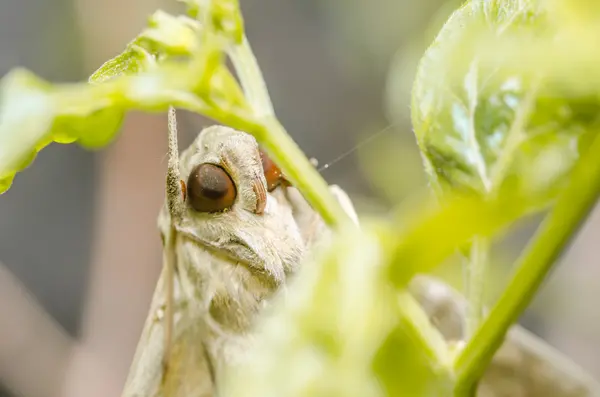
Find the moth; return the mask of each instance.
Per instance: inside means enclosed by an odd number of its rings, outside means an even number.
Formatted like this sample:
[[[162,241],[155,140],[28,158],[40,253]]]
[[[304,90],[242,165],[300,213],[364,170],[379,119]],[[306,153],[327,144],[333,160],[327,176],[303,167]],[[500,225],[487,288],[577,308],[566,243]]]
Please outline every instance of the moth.
[[[260,149],[255,139],[249,134],[222,126],[212,126],[201,131],[193,143],[178,157],[175,113],[172,108],[169,113],[169,143],[166,200],[157,220],[163,243],[164,266],[158,282],[122,397],[211,397],[217,395],[217,386],[224,367],[244,358],[252,339],[252,323],[275,293],[286,288],[286,282],[314,246],[323,241],[330,231],[297,190],[287,182],[278,168]],[[569,397],[592,396],[597,387],[593,381],[579,375],[580,371],[546,345],[517,325],[512,329],[479,385],[478,395],[484,397],[549,397]],[[410,284],[410,291],[423,307],[432,322],[448,341],[462,341],[465,312],[465,300],[442,282],[429,277],[419,276]],[[352,203],[343,190],[331,185],[331,191],[354,221],[358,222]]]

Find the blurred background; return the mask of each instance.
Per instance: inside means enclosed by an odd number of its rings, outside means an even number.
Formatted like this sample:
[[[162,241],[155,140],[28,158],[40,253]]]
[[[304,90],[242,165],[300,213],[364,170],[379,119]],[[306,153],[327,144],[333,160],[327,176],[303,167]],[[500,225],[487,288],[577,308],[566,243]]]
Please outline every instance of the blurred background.
[[[0,198],[0,396],[51,397],[119,397],[161,266],[160,240],[156,228],[156,218],[163,199],[166,144],[166,118],[162,115],[130,114],[119,139],[103,152],[88,152],[74,145],[52,145],[40,153],[33,166],[17,176],[12,189]],[[428,0],[241,0],[249,37],[268,84],[277,115],[308,156],[318,159],[325,179],[344,188],[352,196],[360,213],[378,213],[426,187],[419,156],[410,125],[410,89],[417,61],[458,1]],[[0,75],[21,65],[52,81],[82,81],[104,61],[118,53],[144,27],[147,17],[158,8],[174,13],[180,9],[174,0],[1,0],[0,5]],[[600,338],[600,322],[592,303],[598,298],[597,238],[600,231],[600,213],[593,215],[521,323],[600,378],[600,355],[594,352]],[[506,276],[510,261],[533,230],[534,222],[518,230],[497,250],[490,299]],[[200,130],[212,122],[181,112],[179,126],[181,147],[187,146]],[[441,272],[456,282],[461,273],[451,266]]]

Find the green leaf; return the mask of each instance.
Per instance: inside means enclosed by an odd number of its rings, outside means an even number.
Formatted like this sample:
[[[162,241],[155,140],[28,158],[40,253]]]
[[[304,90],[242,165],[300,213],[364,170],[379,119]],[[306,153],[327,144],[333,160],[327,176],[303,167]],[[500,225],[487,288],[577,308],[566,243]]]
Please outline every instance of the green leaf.
[[[398,309],[399,301],[397,292],[384,276],[389,259],[385,241],[390,229],[368,229],[346,229],[299,269],[285,296],[280,296],[257,330],[257,342],[248,356],[248,360],[228,369],[224,395],[241,397],[262,395],[285,396],[380,396],[382,390],[403,393],[390,395],[415,396],[417,391],[432,390],[451,390],[449,379],[440,369],[441,363],[431,361],[424,352],[423,341],[415,337],[415,330],[412,325],[413,318],[404,318]],[[422,311],[423,327],[433,329]],[[402,374],[402,368],[410,370]]]
[[[149,20],[149,27],[142,32],[134,42],[154,53],[158,53],[162,56],[169,55],[169,56],[190,55],[196,51],[199,44],[199,34],[201,27],[198,21],[189,18],[185,16],[174,16],[159,10],[152,15]]]
[[[238,0],[215,0],[211,1],[197,0],[178,0],[186,4],[188,14],[192,17],[201,20],[212,31],[227,38],[236,44],[242,43],[244,32],[244,24]]]
[[[184,16],[174,16],[159,10],[149,18],[148,27],[130,43],[122,53],[104,63],[101,67],[92,74],[88,81],[95,83],[100,83],[124,74],[131,75],[146,71],[151,67],[156,65],[156,58],[164,59],[171,56],[190,55],[196,51],[199,44],[198,33],[200,26],[198,22]]]
[[[327,247],[316,256],[316,263],[308,263],[300,268],[285,296],[279,296],[258,328],[256,344],[244,361],[229,369],[223,391],[225,396],[278,396],[282,397],[303,396],[379,396],[376,376],[370,368],[373,357],[394,326],[394,291],[385,285],[381,265],[386,259],[376,235],[349,227]]]
[[[505,230],[509,225],[529,212],[536,203],[534,199],[514,194],[506,194],[493,198],[485,198],[475,195],[454,195],[450,193],[445,198],[443,205],[439,208],[426,201],[421,207],[412,206],[396,215],[397,222],[402,224],[402,228],[390,243],[394,265],[390,266],[389,280],[402,289],[416,274],[430,272],[444,260],[457,252],[457,248],[466,247],[473,236],[490,237],[498,236],[499,232]]]
[[[101,83],[109,80],[113,78],[124,74],[128,74],[132,75],[147,69],[148,65],[154,63],[151,55],[141,48],[135,45],[130,45],[124,52],[107,61],[89,77],[89,83]]]
[[[399,323],[388,336],[375,355],[373,362],[373,369],[387,396],[411,397],[416,396],[451,396],[453,383],[450,378],[437,368],[435,364],[427,360],[423,354],[421,346],[415,343],[406,333],[404,323]]]
[[[55,142],[62,143],[71,143],[76,141],[83,147],[90,149],[96,149],[104,147],[113,141],[117,135],[125,116],[125,112],[115,108],[109,108],[90,112],[87,116],[66,116],[58,117],[54,122],[52,135]]]
[[[23,70],[18,70],[5,77],[2,82],[2,107],[0,115],[0,184],[3,192],[9,188],[16,173],[31,163],[36,153],[51,142],[67,143],[78,142],[87,148],[99,148],[109,143],[117,134],[126,111],[132,109],[151,111],[164,111],[171,105],[217,117],[224,117],[218,108],[210,108],[195,94],[189,90],[195,80],[189,64],[163,63],[149,71],[131,76],[125,75],[114,76],[100,84],[74,84],[52,85]],[[228,103],[228,97],[219,97],[224,110],[230,105],[232,113],[243,115],[245,110],[238,102]],[[251,120],[252,116],[248,114],[245,119]]]
[[[515,67],[512,55],[505,57],[510,60],[503,64],[501,54],[496,57],[500,62],[492,63],[478,52],[486,42],[488,47],[495,48],[494,43],[506,35],[525,34],[529,37],[543,37],[550,41],[560,31],[559,27],[551,25],[546,11],[534,0],[492,1],[478,1],[472,0],[453,14],[421,61],[413,88],[412,117],[415,132],[429,176],[435,188],[442,192],[454,189],[465,192],[474,192],[484,197],[514,190],[536,199],[540,208],[547,205],[564,184],[575,162],[587,147],[585,143],[599,121],[600,101],[594,96],[574,96],[568,94],[557,80],[549,84],[542,70],[535,74]]]
[[[55,104],[52,99],[50,88],[48,84],[24,69],[16,69],[6,76],[2,81],[0,103],[0,193],[6,191],[11,185],[16,172],[26,167],[33,161],[36,152],[34,149],[47,140],[51,124],[56,111]]]

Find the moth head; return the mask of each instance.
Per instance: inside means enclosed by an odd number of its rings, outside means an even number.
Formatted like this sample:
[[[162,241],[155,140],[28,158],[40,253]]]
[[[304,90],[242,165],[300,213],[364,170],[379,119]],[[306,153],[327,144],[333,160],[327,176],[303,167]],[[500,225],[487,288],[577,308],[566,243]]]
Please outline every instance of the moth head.
[[[280,170],[259,147],[255,138],[246,133],[222,126],[213,126],[203,130],[189,148],[182,153],[180,160],[180,172],[184,189],[185,210],[182,222],[177,227],[178,231],[190,240],[209,250],[218,251],[238,261],[274,274],[280,278],[297,264],[304,250],[303,240],[285,193],[286,183]]]
[[[285,183],[285,178],[279,169],[264,151],[260,150],[256,141],[251,135],[223,126],[213,126],[203,130],[190,148],[182,154],[180,169],[184,180],[186,204],[197,212],[204,213],[214,213],[225,212],[235,206],[257,214],[263,214],[267,202],[267,193],[272,192],[278,187]]]

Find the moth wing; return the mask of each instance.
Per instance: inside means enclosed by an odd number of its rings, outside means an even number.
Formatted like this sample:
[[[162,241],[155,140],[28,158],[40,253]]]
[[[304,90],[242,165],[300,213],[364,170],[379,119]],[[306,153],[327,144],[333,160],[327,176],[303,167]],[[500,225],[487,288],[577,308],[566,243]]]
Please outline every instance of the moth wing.
[[[194,319],[190,317],[188,321],[176,328],[167,373],[161,385],[160,397],[212,397],[214,393],[214,383],[212,367],[203,342],[204,327],[200,319]]]
[[[163,359],[165,352],[165,342],[164,309],[166,302],[166,269],[163,267],[152,301],[150,310],[143,329],[123,392],[122,397],[209,397],[213,395],[213,384],[210,366],[202,341],[203,323],[202,319],[198,317],[197,312],[189,309],[189,303],[182,296],[179,281],[176,275],[174,282],[174,324],[171,350],[167,373],[164,372]]]
[[[312,248],[313,245],[322,243],[327,240],[330,234],[330,230],[318,213],[314,211],[298,190],[292,187],[287,187],[285,191],[286,196],[292,208],[294,218],[299,228],[307,247]],[[352,202],[346,192],[336,185],[330,185],[329,188],[332,194],[340,204],[342,208],[353,221],[358,225],[358,218]]]
[[[600,395],[600,386],[581,369],[568,358],[554,349],[550,345],[518,325],[514,325],[509,331],[504,343],[494,356],[479,385],[478,397],[588,397]],[[410,284],[409,289],[425,310],[434,326],[436,326],[447,340],[461,340],[463,336],[463,325],[466,312],[466,301],[464,297],[445,283],[428,276],[417,276]]]

